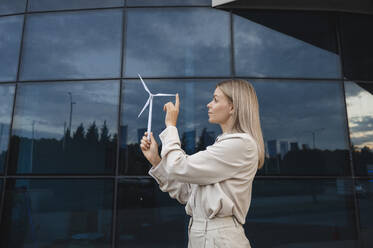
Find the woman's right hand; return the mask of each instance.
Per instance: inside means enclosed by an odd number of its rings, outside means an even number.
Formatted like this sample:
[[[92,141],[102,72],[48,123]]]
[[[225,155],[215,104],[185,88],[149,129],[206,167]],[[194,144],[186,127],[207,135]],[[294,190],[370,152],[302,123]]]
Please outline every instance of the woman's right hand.
[[[140,147],[146,159],[154,166],[156,166],[161,160],[158,153],[158,145],[154,137],[152,131],[150,134],[150,142],[147,138],[147,133],[146,131],[144,135],[142,138],[141,142]]]

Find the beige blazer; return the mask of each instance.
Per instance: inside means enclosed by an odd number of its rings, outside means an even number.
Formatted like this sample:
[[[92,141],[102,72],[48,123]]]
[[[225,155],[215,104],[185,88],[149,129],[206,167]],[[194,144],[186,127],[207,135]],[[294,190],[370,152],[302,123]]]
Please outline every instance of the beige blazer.
[[[174,126],[169,126],[159,134],[162,143],[161,162],[156,166],[151,168],[148,173],[156,180],[160,188],[164,192],[168,192],[171,197],[177,200],[182,204],[186,204],[185,209],[188,215],[196,217],[209,218],[230,216],[234,215],[241,224],[245,224],[245,219],[250,206],[252,190],[252,183],[257,171],[258,157],[258,152],[255,140],[248,133],[234,133],[230,134],[226,133],[219,135],[214,144],[206,148],[206,150],[198,152],[192,155],[188,155],[182,150],[177,128]]]

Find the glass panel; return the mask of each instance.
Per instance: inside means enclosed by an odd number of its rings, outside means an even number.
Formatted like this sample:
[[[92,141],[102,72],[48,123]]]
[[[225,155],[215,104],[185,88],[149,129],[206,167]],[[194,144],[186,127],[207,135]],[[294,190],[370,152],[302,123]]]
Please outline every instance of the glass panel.
[[[0,74],[0,81],[15,81],[17,76],[17,72],[18,66],[21,38],[23,22],[23,16],[11,16],[7,17],[1,17],[0,20]]]
[[[168,6],[173,6],[177,5],[184,6],[190,5],[199,6],[210,6],[211,8],[211,0],[127,0],[127,5],[130,6],[163,6],[161,5]]]
[[[12,85],[0,85],[0,174],[4,174],[4,169],[5,163],[6,153],[8,149],[9,133],[9,127],[10,129],[12,111],[14,94],[15,87]]]
[[[111,247],[112,209],[113,195],[113,184],[112,180],[70,180],[66,179],[62,180],[52,180],[48,179],[40,180],[25,180],[9,180],[7,187],[4,210],[0,243],[2,248],[29,247],[83,247],[106,248]]]
[[[373,65],[373,49],[372,45],[373,41],[373,33],[368,30],[372,30],[373,22],[373,15],[363,15],[343,14],[341,17],[342,41],[343,51],[343,62],[344,77],[351,80],[355,79],[366,80],[373,80],[373,73],[372,69]]]
[[[100,11],[89,11],[67,12],[48,14],[33,14],[28,17],[24,40],[24,48],[22,64],[21,77],[24,80],[53,79],[80,78],[89,78],[118,77],[120,73],[121,45],[122,33],[122,10],[102,10]]]
[[[79,83],[31,84],[19,85],[17,95],[11,144],[10,173],[49,173],[53,174],[66,173],[112,173],[116,163],[117,129],[118,106],[119,100],[119,84],[116,80],[92,83],[84,82]]]
[[[98,0],[66,0],[62,1],[58,0],[29,0],[29,10],[34,11],[54,10],[73,9],[93,8],[108,7],[119,7],[124,6],[124,0],[104,0],[106,1]]]
[[[173,199],[166,193],[161,191],[153,178],[133,178],[131,179],[124,179],[119,181],[118,201],[117,238],[116,243],[117,247],[187,247],[188,241],[188,229],[189,218],[186,214],[183,206],[177,200]]]
[[[236,74],[242,76],[269,77],[287,77],[310,78],[341,78],[340,66],[340,62],[336,47],[334,16],[301,12],[244,11],[239,11],[234,17],[234,50]]]
[[[0,178],[0,192],[2,192],[3,182],[3,178]],[[2,200],[0,197],[0,206],[2,204]]]
[[[261,114],[262,129],[266,148],[266,163],[262,169],[258,171],[258,175],[350,175],[347,127],[343,93],[342,84],[338,82],[328,82],[263,80],[251,80],[257,92]]]
[[[364,248],[368,248],[373,247],[373,223],[372,225],[373,215],[372,211],[373,207],[373,178],[368,180],[357,180],[355,187],[358,198],[360,215],[360,224],[362,241]]]
[[[253,195],[251,205],[247,217],[245,225],[245,231],[248,238],[254,247],[352,247],[357,247],[357,242],[356,227],[353,209],[352,184],[350,180],[337,179],[333,180],[266,180],[256,179],[253,185]],[[270,232],[272,238],[267,238]]]
[[[224,11],[217,10],[210,8],[164,8],[146,9],[142,8],[140,9],[129,9],[127,19],[127,36],[124,68],[126,76],[137,76],[138,72],[143,76],[221,76],[230,75],[230,51],[229,22],[229,13]]]
[[[262,128],[266,150],[266,163],[263,169],[258,171],[258,175],[350,175],[347,127],[342,88],[339,82],[282,81],[276,80],[252,80],[253,85],[257,92],[260,107]],[[207,105],[211,100],[217,81],[209,80],[145,80],[152,93],[180,93],[180,106],[179,119],[177,125],[182,146],[187,154],[193,154],[214,143],[215,139],[221,132],[220,126],[208,122]],[[123,93],[122,121],[121,126],[122,134],[120,151],[121,163],[121,173],[133,175],[147,175],[150,165],[142,154],[139,143],[147,127],[148,109],[144,110],[141,116],[137,117],[147,100],[148,96],[139,80],[125,81]],[[169,101],[174,101],[174,97],[155,97],[153,107],[152,130],[159,146],[161,143],[158,136],[165,127],[163,105]]]
[[[363,176],[368,175],[373,176],[373,107],[373,84],[349,82],[345,82],[346,100],[348,117],[350,132],[350,137],[352,145],[354,165],[356,174]]]
[[[211,101],[215,87],[218,81],[210,80],[149,80],[143,79],[152,93],[168,93],[172,94],[179,93],[180,99],[180,110],[177,125],[183,150],[188,154],[193,154],[201,150],[214,143],[215,139],[221,132],[220,126],[208,124],[208,110],[206,105]],[[141,116],[137,117],[141,111],[147,100],[148,94],[144,89],[139,80],[129,80],[124,83],[122,98],[122,114],[120,152],[121,166],[120,173],[130,175],[147,175],[151,165],[147,161],[143,155],[139,145],[142,137],[147,129],[148,113],[148,109],[145,109]],[[161,150],[161,142],[158,136],[165,128],[165,113],[163,109],[164,104],[170,101],[175,102],[175,97],[166,97],[155,97],[153,101],[152,122],[152,131],[156,139],[159,146],[159,153]]]
[[[26,0],[0,0],[0,15],[10,14],[17,13],[25,12],[26,2]],[[0,30],[2,29],[1,27]],[[1,34],[0,37],[2,36]]]

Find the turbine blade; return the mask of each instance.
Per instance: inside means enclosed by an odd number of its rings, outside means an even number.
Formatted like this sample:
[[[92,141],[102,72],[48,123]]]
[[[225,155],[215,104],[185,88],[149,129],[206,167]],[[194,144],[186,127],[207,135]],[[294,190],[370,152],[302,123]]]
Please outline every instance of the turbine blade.
[[[146,91],[151,95],[151,93],[149,89],[147,87],[145,83],[139,73],[138,75]]]
[[[158,93],[158,94],[153,95],[155,96],[176,96],[176,94],[169,94]]]
[[[151,97],[152,96],[150,96],[147,101],[143,108],[138,116],[138,118],[139,118],[141,114],[142,114],[145,109],[149,104]]]

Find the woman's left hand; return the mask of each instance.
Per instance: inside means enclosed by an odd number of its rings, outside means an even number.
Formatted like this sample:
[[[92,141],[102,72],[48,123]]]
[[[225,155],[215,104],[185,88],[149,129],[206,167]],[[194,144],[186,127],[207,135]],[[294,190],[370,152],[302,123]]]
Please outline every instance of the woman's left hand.
[[[166,111],[166,115],[165,120],[166,127],[171,126],[169,125],[176,126],[177,122],[178,115],[179,111],[179,97],[178,92],[176,95],[175,106],[172,102],[168,102],[164,105],[163,110]]]

